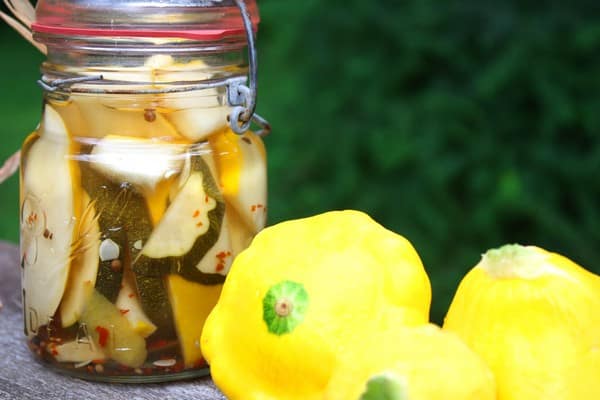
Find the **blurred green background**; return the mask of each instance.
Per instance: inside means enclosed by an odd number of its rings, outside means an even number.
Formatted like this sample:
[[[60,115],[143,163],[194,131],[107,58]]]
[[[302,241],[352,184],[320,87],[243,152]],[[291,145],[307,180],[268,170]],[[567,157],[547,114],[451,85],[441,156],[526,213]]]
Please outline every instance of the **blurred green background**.
[[[269,152],[270,223],[336,209],[353,208],[365,211],[385,226],[406,236],[418,250],[430,275],[434,291],[432,318],[440,323],[459,280],[486,249],[510,242],[535,244],[566,255],[591,270],[600,273],[600,3],[589,1],[557,2],[464,0],[460,1],[408,0],[328,0],[262,0],[259,39],[260,86],[258,111],[274,125],[274,133],[266,139]],[[1,159],[8,157],[35,126],[40,113],[41,95],[35,83],[42,56],[4,25],[0,29],[0,114],[2,130]],[[14,178],[0,187],[0,239],[17,241],[18,179]]]

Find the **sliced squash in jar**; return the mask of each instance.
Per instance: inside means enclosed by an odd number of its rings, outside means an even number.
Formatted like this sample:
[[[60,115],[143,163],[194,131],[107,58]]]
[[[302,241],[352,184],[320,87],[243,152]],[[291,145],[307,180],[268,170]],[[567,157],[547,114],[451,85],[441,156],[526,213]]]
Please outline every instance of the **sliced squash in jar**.
[[[100,231],[94,205],[86,192],[83,192],[82,198],[83,208],[83,212],[79,220],[77,231],[77,238],[73,246],[73,253],[74,257],[71,263],[68,281],[64,296],[60,305],[60,319],[63,327],[68,327],[74,324],[79,318],[95,285],[98,272],[100,239]]]
[[[86,163],[82,163],[81,169],[85,187],[96,202],[99,216],[99,223],[101,232],[100,265],[96,282],[96,289],[112,302],[117,301],[123,280],[123,272],[129,268],[134,272],[135,284],[144,313],[164,335],[173,336],[174,332],[170,307],[168,303],[164,277],[172,269],[169,260],[154,260],[141,256],[141,250],[151,235],[153,227],[149,210],[145,198],[128,182],[118,183],[110,180]]]
[[[235,257],[244,249],[249,245],[254,235],[238,216],[236,211],[231,206],[227,206],[224,214],[221,231],[217,241],[207,252],[197,265],[196,268],[203,273],[215,273],[225,275],[228,273]]]
[[[185,145],[167,142],[155,139],[143,139],[111,135],[107,135],[96,143],[88,157],[91,166],[113,182],[120,183],[126,182],[132,184],[146,196],[151,195],[155,192],[158,186],[178,174],[184,159],[182,154],[185,150]]]
[[[219,176],[219,184],[226,202],[235,208],[246,224],[256,233],[265,227],[266,221],[267,184],[266,175],[266,155],[263,142],[258,136],[251,132],[247,132],[242,135],[237,135],[230,130],[227,130],[209,137],[209,142],[214,150],[214,157]]]
[[[167,209],[162,219],[153,232],[143,249],[142,254],[152,258],[162,258],[172,256],[181,256],[190,251],[198,238],[206,234],[210,228],[209,212],[216,208],[217,202],[213,197],[209,197],[204,188],[205,173],[200,172],[192,173],[184,186]]]
[[[240,217],[236,209],[230,204],[226,203],[221,232],[217,241],[200,261],[196,267],[199,270],[206,273],[219,273],[223,275],[227,274],[235,256],[242,250],[248,246],[254,235],[253,229],[249,228]],[[217,169],[213,153],[211,158],[207,154],[204,158],[213,176],[218,177]]]
[[[81,317],[80,322],[85,325],[93,341],[94,345],[98,348],[110,358],[126,366],[134,368],[141,366],[146,359],[147,355],[146,344],[144,338],[135,331],[129,322],[121,313],[117,307],[96,291],[93,291]]]
[[[128,244],[125,230],[126,221],[130,214],[136,214],[137,209],[128,205],[136,203],[137,198],[128,185],[121,187],[111,182],[93,169],[88,162],[81,161],[80,166],[83,186],[95,205],[100,235],[98,247],[98,265],[95,283],[96,289],[111,301],[115,301],[118,294],[123,276],[123,267],[127,260],[127,252]]]
[[[170,258],[172,263],[172,272],[180,274],[190,280],[207,284],[223,282],[224,278],[221,274],[211,273],[206,274],[197,269],[197,265],[218,240],[220,234],[225,206],[220,193],[217,188],[208,165],[204,160],[202,155],[191,155],[189,161],[189,174],[183,175],[178,191],[173,198],[161,221],[155,228],[142,251],[142,256],[153,259],[159,259]]]
[[[228,228],[228,217],[226,212],[223,217],[222,226],[217,240],[214,245],[210,248],[200,260],[196,266],[196,269],[204,273],[214,273],[226,275],[231,265],[233,258],[233,253],[230,236],[230,232]]]
[[[204,90],[181,93],[169,97],[165,102],[172,111],[165,114],[165,116],[173,125],[182,136],[192,141],[196,142],[204,140],[211,135],[227,128],[228,123],[227,119],[230,112],[230,108],[220,102],[219,96],[225,97],[225,94],[220,95],[217,89],[204,89]]]
[[[157,326],[152,322],[144,312],[139,299],[134,277],[132,271],[126,270],[124,274],[123,283],[115,304],[121,313],[130,323],[134,331],[145,338],[152,334],[157,330]]]
[[[110,135],[144,138],[182,138],[174,127],[163,115],[167,111],[156,107],[154,103],[148,99],[137,99],[139,107],[130,108],[131,99],[124,100],[107,96],[100,99],[96,96],[84,95],[86,94],[72,95],[72,100],[76,104],[81,116],[81,120],[85,121],[86,136],[100,138]]]
[[[135,278],[135,282],[137,289],[138,297],[144,313],[156,327],[154,334],[166,339],[175,337],[175,333],[173,322],[172,308],[168,300],[168,296],[165,277],[172,268],[172,261],[170,258],[160,259],[152,259],[142,255],[133,263],[132,268]]]
[[[72,96],[67,99],[58,99],[52,98],[48,99],[49,104],[57,111],[69,129],[69,132],[72,138],[83,137],[88,137],[87,123],[83,119],[77,103],[73,101]]]
[[[200,339],[205,320],[216,304],[221,293],[222,285],[205,285],[188,281],[176,274],[172,274],[167,277],[169,292],[169,298],[173,308],[176,329],[186,368],[198,365],[202,359],[202,355],[200,347]]]
[[[228,223],[227,225],[230,232],[230,238],[232,250],[234,257],[249,246],[255,234],[244,222],[236,211],[230,206],[226,208],[226,213],[228,216]]]
[[[198,240],[207,240],[213,243],[216,242],[221,223],[223,203],[221,195],[215,184],[209,167],[200,155],[189,156],[189,172],[182,172],[177,191],[171,194],[171,202],[159,224],[155,228],[143,249],[142,254],[152,258],[158,258],[183,256],[191,251]],[[210,219],[211,214],[217,214],[214,222]]]
[[[92,340],[91,342],[74,340],[75,341],[66,342],[62,344],[58,344],[51,342],[47,345],[47,349],[54,357],[58,362],[64,362],[81,363],[90,362],[94,360],[104,360],[106,356]]]
[[[208,136],[226,128],[228,124],[227,117],[231,110],[227,105],[226,93],[225,89],[210,88],[171,94],[160,99],[160,106],[171,111],[164,114],[182,136],[194,142],[205,140]],[[172,59],[170,64],[164,63],[154,70],[154,82],[193,81],[198,82],[208,80],[215,77],[215,71],[202,60],[195,60],[185,63],[174,62]]]
[[[39,326],[44,325],[56,312],[66,287],[71,259],[71,252],[75,234],[75,225],[74,220],[80,213],[78,199],[78,165],[70,158],[74,150],[67,128],[58,113],[50,106],[46,104],[40,129],[40,137],[28,146],[28,150],[23,156],[21,217],[22,259],[23,270],[24,310],[29,317],[26,326],[27,336],[35,334]]]

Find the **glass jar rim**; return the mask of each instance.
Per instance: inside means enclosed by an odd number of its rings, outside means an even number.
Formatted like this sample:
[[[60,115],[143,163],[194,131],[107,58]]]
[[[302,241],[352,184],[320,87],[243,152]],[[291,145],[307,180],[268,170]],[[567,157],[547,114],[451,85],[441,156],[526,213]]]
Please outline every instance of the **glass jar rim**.
[[[158,38],[176,38],[203,41],[221,40],[228,37],[240,36],[245,30],[245,22],[241,10],[245,9],[253,31],[256,32],[260,20],[256,0],[122,0],[118,2],[107,0],[38,0],[35,19],[31,27],[34,34],[65,36],[131,38],[137,37]]]
[[[233,36],[239,36],[244,34],[244,28],[218,29],[178,30],[169,30],[165,29],[161,30],[139,29],[135,30],[129,29],[117,29],[87,28],[60,26],[46,25],[38,23],[33,23],[32,28],[33,32],[53,35],[87,37],[116,37],[139,38],[172,38],[187,39],[199,41],[212,41],[221,40]]]

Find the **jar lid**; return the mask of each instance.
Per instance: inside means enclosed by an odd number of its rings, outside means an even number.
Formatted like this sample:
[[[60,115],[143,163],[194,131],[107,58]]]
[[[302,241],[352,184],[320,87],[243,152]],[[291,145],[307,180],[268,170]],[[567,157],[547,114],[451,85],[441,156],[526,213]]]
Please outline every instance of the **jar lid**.
[[[244,22],[236,0],[72,0],[39,0],[36,7],[36,20],[32,27],[33,31],[39,33],[73,36],[147,37],[152,38],[177,38],[197,40],[218,40],[244,33]],[[255,32],[259,21],[258,9],[255,0],[244,0],[251,20]]]

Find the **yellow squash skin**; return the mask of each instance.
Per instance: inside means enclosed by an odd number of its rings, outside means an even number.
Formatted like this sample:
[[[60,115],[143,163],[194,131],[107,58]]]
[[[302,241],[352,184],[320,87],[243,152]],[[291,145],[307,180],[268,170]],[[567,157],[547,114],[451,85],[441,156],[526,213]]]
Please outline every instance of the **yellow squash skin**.
[[[234,208],[247,226],[255,233],[261,230],[266,224],[267,181],[266,174],[266,153],[264,145],[260,137],[251,132],[247,132],[241,136],[228,129],[208,137],[208,141],[214,150],[213,154],[218,172],[220,188],[228,205]]]
[[[341,354],[345,338],[358,333],[382,329],[393,324],[422,324],[427,322],[431,297],[430,283],[417,253],[406,239],[382,227],[365,214],[357,211],[336,211],[303,219],[284,222],[265,229],[256,236],[251,245],[236,258],[226,279],[220,299],[208,318],[202,333],[201,344],[203,355],[210,365],[213,380],[229,399],[258,400],[303,400],[320,399]],[[295,325],[291,326],[268,323],[269,317],[280,311],[276,304],[289,306]],[[269,294],[282,294],[277,303],[268,303]]]
[[[420,400],[496,400],[496,388],[493,374],[480,357],[471,350],[462,340],[452,333],[442,331],[439,327],[430,324],[421,326],[405,327],[399,325],[383,331],[370,333],[366,336],[356,336],[347,349],[326,390],[324,400],[372,400],[395,399]],[[367,383],[379,376],[385,376],[403,386],[404,396],[388,393],[371,396],[366,395]]]
[[[171,274],[166,278],[169,291],[169,297],[173,310],[174,320],[178,336],[186,367],[193,367],[199,365],[202,361],[202,356],[200,348],[200,337],[204,324],[202,323],[211,311],[212,305],[216,303],[221,291],[222,285],[204,285],[186,280],[180,276],[175,274]]]
[[[496,376],[499,400],[600,400],[600,277],[587,271],[565,257],[533,246],[508,245],[485,253],[480,263],[465,276],[456,293],[445,320],[444,329],[457,333],[474,350],[484,358]]]

